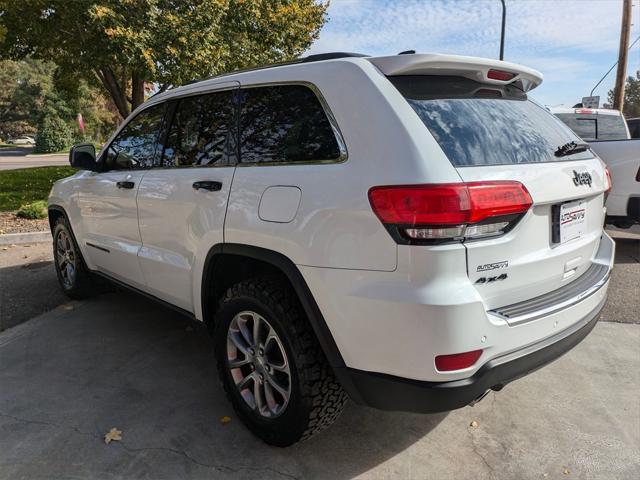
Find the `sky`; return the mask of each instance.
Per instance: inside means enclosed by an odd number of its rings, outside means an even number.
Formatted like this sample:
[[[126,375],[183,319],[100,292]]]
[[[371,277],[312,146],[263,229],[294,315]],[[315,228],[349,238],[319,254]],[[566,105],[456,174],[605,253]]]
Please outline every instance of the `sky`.
[[[617,60],[621,22],[622,0],[506,0],[507,12],[505,42],[505,60],[525,65],[539,70],[544,76],[543,84],[532,92],[532,97],[543,104],[551,106],[572,106],[588,95],[597,82]],[[328,12],[328,20],[322,29],[319,38],[309,50],[309,54],[337,51],[357,52],[372,55],[391,55],[406,50],[415,50],[419,53],[443,53],[498,58],[502,9],[500,0],[331,0]],[[601,96],[601,105],[615,82],[615,67],[593,94]],[[629,52],[628,75],[640,70],[640,41]],[[630,43],[640,36],[640,0],[634,0],[632,29]]]

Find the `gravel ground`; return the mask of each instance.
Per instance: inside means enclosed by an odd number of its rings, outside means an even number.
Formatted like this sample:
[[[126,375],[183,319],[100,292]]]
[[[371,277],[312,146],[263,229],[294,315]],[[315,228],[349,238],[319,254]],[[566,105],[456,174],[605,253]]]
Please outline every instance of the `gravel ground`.
[[[17,217],[14,212],[0,212],[0,234],[20,233],[24,233],[45,231],[49,229],[48,218],[34,220]]]

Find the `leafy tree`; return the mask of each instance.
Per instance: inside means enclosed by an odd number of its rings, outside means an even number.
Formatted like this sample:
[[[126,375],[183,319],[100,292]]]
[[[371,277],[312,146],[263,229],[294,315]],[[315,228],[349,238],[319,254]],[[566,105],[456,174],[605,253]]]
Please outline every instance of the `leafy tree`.
[[[36,139],[35,151],[42,153],[59,152],[72,144],[72,133],[70,128],[64,120],[57,116],[49,114],[44,117],[41,124],[38,129]]]
[[[637,71],[635,77],[629,76],[626,81],[625,90],[623,112],[626,118],[640,117],[640,71]],[[610,104],[613,104],[614,92],[614,88],[608,92],[608,100]]]
[[[55,64],[39,60],[27,59],[22,61],[0,60],[0,138],[8,138],[24,134],[35,134],[46,115],[53,115],[62,119],[79,133],[75,123],[77,113],[82,113],[89,137],[99,141],[112,128],[118,115],[110,109],[109,103],[98,87],[90,87],[86,81],[70,81],[68,77],[62,76]]]
[[[50,59],[56,63],[64,74],[93,81],[98,80],[111,97],[122,118],[144,101],[145,89],[154,84],[162,90],[174,85],[239,68],[293,58],[306,50],[318,35],[326,17],[327,4],[312,0],[23,0],[0,0],[0,55],[15,59],[30,57]]]

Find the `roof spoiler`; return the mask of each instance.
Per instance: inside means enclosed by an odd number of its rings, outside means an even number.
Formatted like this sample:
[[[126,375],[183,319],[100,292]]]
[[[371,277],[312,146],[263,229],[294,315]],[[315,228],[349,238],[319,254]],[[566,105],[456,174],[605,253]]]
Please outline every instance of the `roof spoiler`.
[[[397,55],[382,57],[370,57],[366,58],[387,76],[414,75],[435,75],[460,76],[484,83],[502,86],[512,84],[525,92],[529,91],[541,84],[543,77],[541,73],[533,69],[513,63],[477,57],[460,56],[437,54],[411,54],[407,55]]]

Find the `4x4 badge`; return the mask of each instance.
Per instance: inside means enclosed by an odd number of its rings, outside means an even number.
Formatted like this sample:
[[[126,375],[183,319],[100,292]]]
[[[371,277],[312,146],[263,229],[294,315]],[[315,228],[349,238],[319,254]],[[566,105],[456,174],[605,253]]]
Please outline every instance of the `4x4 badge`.
[[[592,184],[592,179],[591,175],[587,172],[579,173],[577,171],[573,170],[573,182],[575,186],[584,185],[588,185],[590,188]]]

